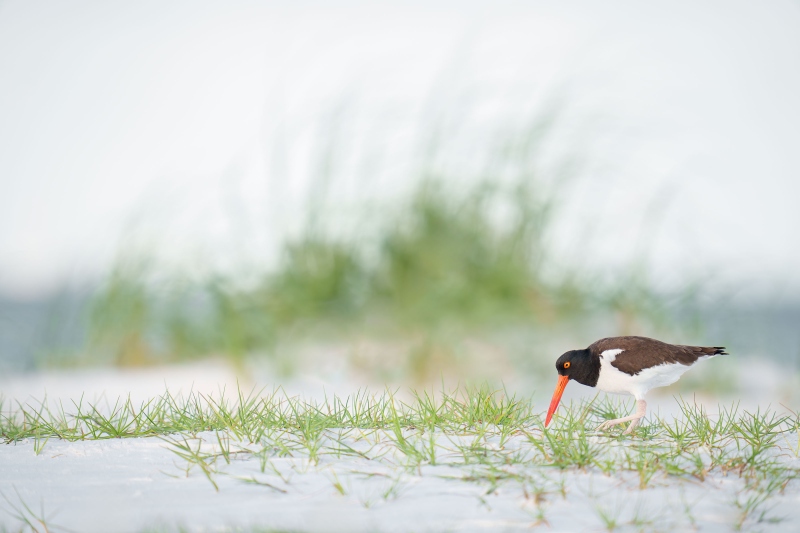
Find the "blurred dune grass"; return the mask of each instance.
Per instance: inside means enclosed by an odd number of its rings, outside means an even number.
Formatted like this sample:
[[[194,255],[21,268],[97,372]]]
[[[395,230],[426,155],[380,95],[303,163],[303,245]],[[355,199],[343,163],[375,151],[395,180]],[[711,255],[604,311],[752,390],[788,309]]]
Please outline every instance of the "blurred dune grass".
[[[447,369],[475,364],[472,358],[459,356],[466,342],[480,343],[505,332],[527,331],[541,337],[599,321],[604,327],[586,330],[579,338],[588,340],[596,329],[606,334],[636,334],[687,326],[690,320],[678,325],[672,310],[696,293],[666,294],[652,287],[642,260],[611,278],[592,271],[590,264],[558,264],[552,252],[554,222],[561,216],[560,196],[582,167],[581,153],[572,154],[550,166],[541,165],[542,154],[559,121],[552,109],[513,131],[500,134],[482,157],[483,164],[468,177],[444,164],[446,148],[441,131],[423,148],[418,171],[407,180],[418,185],[409,193],[374,209],[356,205],[351,210],[358,229],[347,234],[329,230],[337,207],[324,195],[337,186],[328,149],[318,154],[318,188],[313,186],[304,230],[284,242],[276,265],[262,265],[246,284],[232,274],[212,273],[201,278],[165,273],[154,254],[124,251],[91,303],[88,347],[77,355],[60,358],[63,364],[106,364],[138,366],[221,355],[237,363],[255,354],[282,362],[289,372],[298,366],[285,360],[292,344],[313,342],[339,344],[369,342],[387,361],[373,364],[354,352],[350,361],[379,376],[388,371],[387,366],[400,366],[400,374],[424,381]],[[332,140],[319,146],[340,146]],[[385,355],[400,351],[396,359]]]

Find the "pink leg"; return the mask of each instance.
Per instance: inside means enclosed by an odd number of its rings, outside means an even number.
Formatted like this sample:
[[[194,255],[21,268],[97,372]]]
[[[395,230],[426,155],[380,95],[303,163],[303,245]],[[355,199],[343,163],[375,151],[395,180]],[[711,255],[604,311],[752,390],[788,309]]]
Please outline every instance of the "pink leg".
[[[600,431],[622,423],[631,422],[628,427],[622,434],[630,434],[639,424],[641,420],[645,415],[646,411],[646,403],[644,399],[637,400],[637,407],[636,411],[633,415],[626,417],[607,421],[602,423],[596,430]]]

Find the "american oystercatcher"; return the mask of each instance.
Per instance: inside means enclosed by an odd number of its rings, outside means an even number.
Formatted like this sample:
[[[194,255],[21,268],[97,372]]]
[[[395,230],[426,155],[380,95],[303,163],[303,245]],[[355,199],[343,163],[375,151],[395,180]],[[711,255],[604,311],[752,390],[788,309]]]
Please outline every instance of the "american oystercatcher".
[[[566,386],[570,380],[611,393],[634,395],[637,401],[636,412],[631,416],[607,421],[599,426],[598,430],[631,421],[624,434],[629,434],[638,426],[646,411],[645,395],[649,390],[674,383],[685,372],[699,361],[721,354],[726,354],[724,347],[701,347],[668,344],[651,338],[632,336],[603,338],[585,349],[568,351],[558,358],[556,367],[559,377],[546,418],[545,427],[549,425]]]

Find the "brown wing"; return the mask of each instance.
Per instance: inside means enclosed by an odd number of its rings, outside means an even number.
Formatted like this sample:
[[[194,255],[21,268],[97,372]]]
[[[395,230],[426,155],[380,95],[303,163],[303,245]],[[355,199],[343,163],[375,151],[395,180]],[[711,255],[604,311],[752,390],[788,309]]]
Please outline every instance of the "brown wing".
[[[629,375],[636,375],[645,369],[664,364],[681,364],[689,366],[696,362],[700,357],[717,355],[726,353],[723,347],[700,347],[668,344],[651,338],[632,336],[626,336],[601,339],[590,346],[589,350],[594,354],[598,355],[607,350],[619,349],[624,350],[611,362],[612,366]]]

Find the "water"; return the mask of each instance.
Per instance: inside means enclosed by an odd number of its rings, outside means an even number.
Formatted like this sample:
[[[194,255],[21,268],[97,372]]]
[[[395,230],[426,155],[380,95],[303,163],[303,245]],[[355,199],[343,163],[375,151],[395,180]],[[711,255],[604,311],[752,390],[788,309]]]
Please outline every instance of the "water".
[[[88,341],[88,315],[92,293],[91,289],[65,288],[37,299],[21,300],[0,294],[0,373],[14,373],[30,371],[52,364],[67,364],[81,354]],[[763,302],[747,304],[712,305],[696,312],[700,330],[699,337],[709,344],[726,346],[729,353],[733,355],[768,359],[781,364],[792,371],[800,371],[800,302],[786,302],[772,305]],[[679,322],[687,317],[673,317]],[[667,339],[681,343],[679,338]]]
[[[25,300],[0,294],[0,373],[9,373],[29,371],[46,364],[58,361],[61,355],[78,352],[85,344],[88,324],[86,315],[90,298],[90,291],[71,288],[64,289],[38,298]]]

